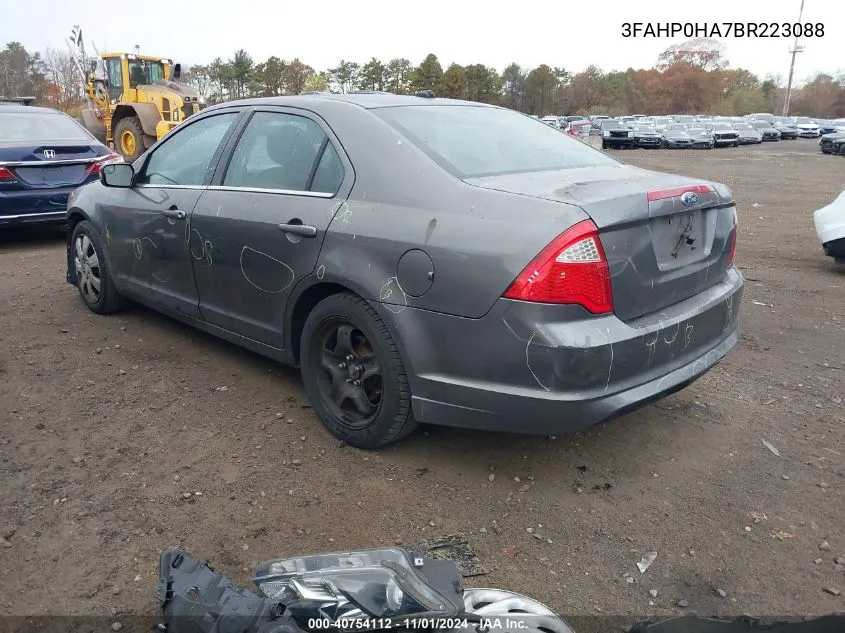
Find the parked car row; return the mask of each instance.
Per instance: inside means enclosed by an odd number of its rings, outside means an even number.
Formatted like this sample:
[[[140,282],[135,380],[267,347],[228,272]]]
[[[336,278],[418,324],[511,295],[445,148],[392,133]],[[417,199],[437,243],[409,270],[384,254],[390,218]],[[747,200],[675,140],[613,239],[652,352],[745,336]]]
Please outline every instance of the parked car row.
[[[594,118],[591,132],[602,136],[602,149],[617,148],[651,147],[670,148],[698,148],[711,149],[715,147],[762,143],[767,141],[792,140],[799,138],[818,138],[822,129],[834,131],[825,135],[819,145],[824,153],[838,154],[844,150],[842,136],[845,132],[845,119],[826,121],[824,129],[816,122],[805,117],[776,117],[772,115],[754,114],[745,117],[713,117],[682,115],[659,117],[644,116],[611,118],[603,116]]]
[[[649,120],[644,119],[627,124],[620,119],[603,119],[599,124],[602,137],[602,149],[619,148],[659,148],[670,149],[681,148],[710,149],[723,146],[736,146],[747,142],[762,143],[763,135],[751,125],[747,125],[740,131],[728,123],[695,121],[688,123],[672,122],[663,124],[659,127]]]

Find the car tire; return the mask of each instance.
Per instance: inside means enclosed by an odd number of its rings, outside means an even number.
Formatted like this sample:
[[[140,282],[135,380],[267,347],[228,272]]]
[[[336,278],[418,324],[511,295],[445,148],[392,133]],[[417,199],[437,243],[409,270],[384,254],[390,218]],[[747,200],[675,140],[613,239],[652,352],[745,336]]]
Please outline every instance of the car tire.
[[[125,309],[130,303],[115,287],[103,244],[103,239],[92,223],[86,219],[75,225],[71,238],[71,253],[76,270],[77,286],[80,296],[87,307],[92,311],[99,314],[109,314]],[[99,283],[99,289],[95,286]]]
[[[330,295],[312,309],[303,327],[300,348],[300,365],[303,382],[315,412],[325,427],[337,438],[352,446],[363,449],[373,449],[395,442],[411,432],[418,424],[413,417],[410,386],[398,348],[387,326],[369,302],[351,293]],[[347,394],[338,401],[333,396],[339,389]],[[362,411],[362,404],[364,409],[374,408],[374,412]],[[375,368],[377,373],[365,376]]]
[[[731,145],[734,147],[739,147],[739,143],[740,142],[736,141]]]
[[[601,146],[602,150],[607,150],[607,144],[604,142],[603,141]]]

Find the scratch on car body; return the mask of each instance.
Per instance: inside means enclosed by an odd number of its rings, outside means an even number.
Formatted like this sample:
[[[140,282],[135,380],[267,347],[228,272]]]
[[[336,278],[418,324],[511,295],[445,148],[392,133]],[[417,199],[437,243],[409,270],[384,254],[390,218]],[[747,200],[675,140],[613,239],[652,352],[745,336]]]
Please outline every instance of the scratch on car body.
[[[530,336],[527,341],[525,349],[526,366],[539,386],[543,388],[547,392],[551,392],[551,389],[545,385],[543,383],[539,378],[532,368],[530,363],[529,354],[529,349],[538,331],[533,330]]]
[[[690,324],[685,324],[685,333],[684,344],[681,351],[685,351],[691,342],[692,335],[694,331],[694,326]]]
[[[387,281],[381,288],[379,294],[380,301],[384,304],[385,308],[396,314],[400,313],[407,308],[407,296],[398,281],[398,277],[390,277]],[[401,304],[393,303],[388,303],[387,299],[393,295],[394,291],[393,287],[394,285],[401,295]]]
[[[608,336],[598,328],[593,329],[608,342],[610,353],[610,358],[606,382],[606,385],[604,391],[608,391],[610,382],[613,365],[614,357],[614,353],[613,346],[612,342]]]

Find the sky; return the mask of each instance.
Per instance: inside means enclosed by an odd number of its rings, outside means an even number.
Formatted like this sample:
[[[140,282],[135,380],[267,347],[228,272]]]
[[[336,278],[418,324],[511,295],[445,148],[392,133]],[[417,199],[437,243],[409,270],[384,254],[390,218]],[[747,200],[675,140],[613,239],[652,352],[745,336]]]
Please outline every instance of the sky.
[[[297,58],[319,70],[335,66],[340,59],[363,63],[375,56],[383,61],[402,56],[417,64],[429,53],[436,53],[444,68],[454,61],[463,65],[481,63],[501,70],[513,60],[528,69],[544,63],[578,73],[592,63],[604,70],[651,67],[665,48],[684,41],[686,37],[623,37],[623,23],[796,22],[802,0],[643,0],[557,3],[465,0],[390,0],[314,0],[305,3],[286,0],[185,0],[157,3],[79,2],[75,0],[0,0],[0,45],[17,40],[32,50],[65,49],[65,39],[74,25],[81,25],[85,40],[112,51],[131,51],[138,44],[142,53],[165,56],[188,65],[229,57],[243,47],[257,63],[272,55],[285,59]],[[842,42],[845,34],[845,3],[840,0],[805,0],[802,22],[823,23],[824,36],[801,39],[805,50],[797,55],[795,76],[798,83],[817,73],[845,70]],[[727,37],[721,39],[731,67],[743,67],[763,77],[771,73],[787,77],[793,38]],[[113,18],[119,5],[136,7],[117,19]],[[152,15],[156,4],[164,9],[157,18]]]

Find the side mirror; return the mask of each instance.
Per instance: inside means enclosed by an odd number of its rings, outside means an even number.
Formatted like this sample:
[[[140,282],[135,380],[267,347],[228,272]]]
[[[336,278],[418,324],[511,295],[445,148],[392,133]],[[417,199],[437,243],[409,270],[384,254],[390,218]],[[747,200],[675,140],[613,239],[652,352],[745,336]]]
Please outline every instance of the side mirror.
[[[103,166],[100,171],[100,180],[103,185],[108,187],[125,188],[130,188],[134,182],[135,172],[131,164],[125,163],[115,163]]]
[[[171,77],[172,81],[179,81],[181,77],[181,64],[179,63],[174,64]]]

